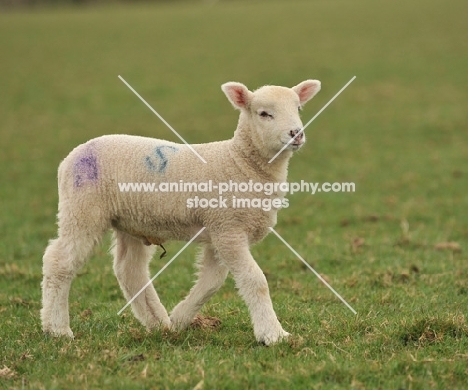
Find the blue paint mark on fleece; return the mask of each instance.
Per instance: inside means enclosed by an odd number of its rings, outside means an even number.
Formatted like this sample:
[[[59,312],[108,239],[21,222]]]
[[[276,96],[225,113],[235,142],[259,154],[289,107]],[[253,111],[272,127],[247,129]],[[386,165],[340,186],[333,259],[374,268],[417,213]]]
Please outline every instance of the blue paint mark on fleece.
[[[74,186],[79,187],[83,186],[87,182],[95,182],[98,178],[98,172],[97,159],[95,155],[88,149],[84,154],[77,159],[73,167],[74,177]]]
[[[168,145],[163,145],[155,148],[153,152],[154,156],[148,156],[145,158],[145,162],[148,169],[154,172],[164,173],[167,167],[169,160],[167,156],[167,152],[175,153],[179,150],[176,147]]]

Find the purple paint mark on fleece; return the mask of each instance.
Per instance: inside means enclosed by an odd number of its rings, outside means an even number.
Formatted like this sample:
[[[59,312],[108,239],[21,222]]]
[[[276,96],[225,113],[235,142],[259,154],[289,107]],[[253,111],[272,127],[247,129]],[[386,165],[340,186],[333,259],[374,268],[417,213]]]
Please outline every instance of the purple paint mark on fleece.
[[[84,183],[96,181],[98,178],[98,174],[97,159],[89,149],[84,154],[77,159],[74,165],[74,187],[82,187]]]

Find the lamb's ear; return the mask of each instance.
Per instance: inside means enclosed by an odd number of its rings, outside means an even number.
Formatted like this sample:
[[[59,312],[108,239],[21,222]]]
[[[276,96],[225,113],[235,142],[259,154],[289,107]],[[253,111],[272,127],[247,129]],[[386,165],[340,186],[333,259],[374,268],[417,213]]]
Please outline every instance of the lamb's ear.
[[[299,96],[301,105],[303,105],[313,97],[319,92],[321,88],[321,84],[320,81],[316,80],[307,80],[302,82],[296,86],[292,88],[298,95]]]
[[[229,82],[222,85],[221,88],[229,100],[236,109],[246,109],[250,103],[252,92],[249,91],[246,86],[240,83],[236,82]]]

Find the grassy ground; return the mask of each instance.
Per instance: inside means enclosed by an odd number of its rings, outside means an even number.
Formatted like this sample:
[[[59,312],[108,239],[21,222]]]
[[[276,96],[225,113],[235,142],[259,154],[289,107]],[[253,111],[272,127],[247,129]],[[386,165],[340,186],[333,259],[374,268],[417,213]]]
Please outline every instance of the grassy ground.
[[[468,69],[466,17],[468,2],[460,0],[424,0],[384,2],[369,0],[340,1],[230,2],[126,7],[43,10],[0,14],[0,201],[0,389],[69,389],[105,388],[122,389],[334,389],[338,388],[389,389],[465,388],[468,381],[468,275],[466,247],[468,236],[468,134],[467,129]],[[353,194],[291,195],[289,208],[281,212],[276,230],[334,286],[359,313],[354,317],[272,234],[252,250],[268,279],[276,311],[285,328],[295,336],[288,342],[269,348],[256,344],[246,310],[230,280],[202,312],[223,320],[217,329],[194,329],[178,334],[147,333],[128,311],[121,317],[115,315],[125,302],[113,274],[107,238],[75,281],[71,293],[71,324],[77,338],[73,341],[52,339],[42,334],[39,322],[41,257],[48,240],[56,235],[56,167],[73,147],[93,137],[111,133],[128,133],[177,140],[117,78],[120,73],[191,143],[230,138],[238,117],[219,89],[221,83],[234,79],[254,88],[264,84],[294,85],[308,77],[322,80],[322,91],[303,111],[307,121],[355,74],[356,80],[308,129],[308,144],[291,162],[290,181],[354,181],[357,191]],[[154,283],[169,310],[186,294],[192,284],[194,248],[189,249]],[[165,262],[155,257],[152,266],[153,275]],[[181,243],[168,244],[169,255],[176,253]],[[453,242],[448,249],[436,250],[436,243]]]

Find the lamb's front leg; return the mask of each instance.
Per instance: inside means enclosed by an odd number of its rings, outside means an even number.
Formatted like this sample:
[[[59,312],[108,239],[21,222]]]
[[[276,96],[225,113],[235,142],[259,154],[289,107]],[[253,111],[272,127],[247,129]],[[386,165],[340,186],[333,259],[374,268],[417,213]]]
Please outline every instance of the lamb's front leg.
[[[249,309],[254,329],[254,333],[257,340],[267,345],[273,344],[289,336],[288,332],[284,331],[275,314],[269,292],[267,281],[262,271],[252,256],[246,243],[242,245],[232,243],[221,243],[217,248],[220,257],[226,264],[233,275],[240,294],[246,303]]]
[[[175,307],[170,316],[172,327],[179,330],[187,327],[192,321],[203,305],[217,292],[224,282],[228,273],[227,267],[218,260],[213,249],[210,245],[206,245],[203,249],[198,262],[199,270],[199,276],[196,283],[186,298]]]

